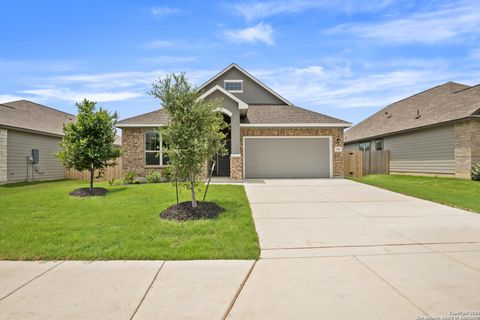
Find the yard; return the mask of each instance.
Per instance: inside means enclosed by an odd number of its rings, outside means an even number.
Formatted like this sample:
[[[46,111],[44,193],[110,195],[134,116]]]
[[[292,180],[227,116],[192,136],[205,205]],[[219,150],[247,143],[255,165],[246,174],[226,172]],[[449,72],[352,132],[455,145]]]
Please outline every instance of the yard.
[[[480,212],[480,182],[468,180],[443,177],[415,176],[402,175],[371,175],[360,178],[352,178],[353,180],[382,188],[423,199],[432,201],[443,204],[476,212]]]
[[[88,186],[86,181],[65,180],[61,181],[22,185],[0,186],[0,259],[23,259],[27,260],[48,259],[104,260],[123,259],[166,259],[170,260],[207,259],[255,259],[259,257],[259,247],[250,208],[243,186],[229,185],[211,185],[207,200],[216,202],[226,210],[218,219],[183,222],[166,221],[159,219],[160,212],[175,203],[175,189],[170,183],[116,186],[110,186],[106,183],[95,184],[110,190],[105,197],[75,198],[67,194],[74,189]],[[187,200],[190,193],[186,190],[181,191],[181,201]]]

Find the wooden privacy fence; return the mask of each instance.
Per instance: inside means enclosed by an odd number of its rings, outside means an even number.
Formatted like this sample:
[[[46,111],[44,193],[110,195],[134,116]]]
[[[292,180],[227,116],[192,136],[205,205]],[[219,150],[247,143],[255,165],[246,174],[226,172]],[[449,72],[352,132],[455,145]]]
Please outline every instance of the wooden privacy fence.
[[[360,177],[371,174],[389,174],[390,170],[389,166],[390,160],[390,155],[389,150],[384,150],[380,151],[344,151],[344,175],[349,176]]]
[[[116,166],[106,168],[101,178],[96,178],[95,181],[107,181],[113,178],[115,179],[119,179],[123,177],[122,162],[122,158],[118,158]],[[73,169],[66,169],[65,172],[65,179],[84,180],[90,180],[90,172],[87,170],[82,171],[78,171]],[[95,177],[99,174],[95,171]]]

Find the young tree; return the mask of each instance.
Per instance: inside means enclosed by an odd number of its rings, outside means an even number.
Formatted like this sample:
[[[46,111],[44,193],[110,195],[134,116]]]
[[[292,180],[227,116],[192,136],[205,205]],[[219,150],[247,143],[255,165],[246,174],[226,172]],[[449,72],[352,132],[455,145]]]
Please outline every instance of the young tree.
[[[100,177],[106,167],[116,165],[115,160],[121,155],[121,149],[114,146],[116,131],[115,126],[119,116],[116,112],[112,114],[102,108],[96,111],[96,103],[85,99],[80,103],[76,103],[78,110],[77,122],[64,125],[64,136],[61,142],[62,149],[57,155],[66,168],[73,168],[79,171],[89,170],[90,174],[90,194],[94,192],[93,188],[94,172],[98,169]]]
[[[169,158],[172,169],[177,178],[186,182],[187,186],[191,191],[192,201],[192,207],[196,209],[197,205],[195,190],[196,179],[202,171],[204,164],[216,155],[225,153],[225,134],[221,132],[226,126],[222,116],[217,110],[221,106],[221,102],[217,100],[208,101],[200,99],[201,93],[189,83],[184,73],[170,75],[153,83],[152,95],[160,100],[169,117],[168,125],[161,129],[162,139],[166,144],[164,151]]]

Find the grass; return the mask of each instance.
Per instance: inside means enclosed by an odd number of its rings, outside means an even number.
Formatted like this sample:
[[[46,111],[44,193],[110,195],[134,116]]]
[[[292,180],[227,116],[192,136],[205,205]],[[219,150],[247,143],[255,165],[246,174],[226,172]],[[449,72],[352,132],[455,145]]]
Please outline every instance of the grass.
[[[351,178],[353,180],[419,198],[443,204],[476,212],[480,212],[480,182],[468,180],[443,177],[417,176],[402,175],[371,175],[360,178]]]
[[[68,192],[80,187],[86,187],[88,183],[84,181],[64,180],[60,181],[30,184],[22,183],[0,187],[0,259],[31,260],[63,259],[80,260],[147,259],[175,260],[204,259],[258,259],[260,250],[248,201],[243,186],[233,185],[211,185],[206,201],[215,201],[226,210],[217,219],[182,222],[167,221],[159,219],[160,212],[175,203],[175,188],[169,183],[120,186],[110,186],[106,183],[95,184],[110,190],[105,197],[77,198],[69,196]],[[188,201],[189,191],[181,190],[181,201]]]

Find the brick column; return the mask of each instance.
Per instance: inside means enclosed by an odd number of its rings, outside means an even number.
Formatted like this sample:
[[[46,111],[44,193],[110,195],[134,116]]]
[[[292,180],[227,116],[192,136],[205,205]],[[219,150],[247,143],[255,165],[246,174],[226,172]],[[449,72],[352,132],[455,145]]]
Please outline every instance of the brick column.
[[[470,178],[470,170],[473,165],[480,162],[480,120],[467,120],[455,123],[454,130],[454,140],[455,148],[454,146],[455,160],[455,176],[462,178]]]
[[[3,184],[7,182],[7,177],[8,179],[7,172],[7,130],[5,129],[1,129],[0,127],[0,184]]]

